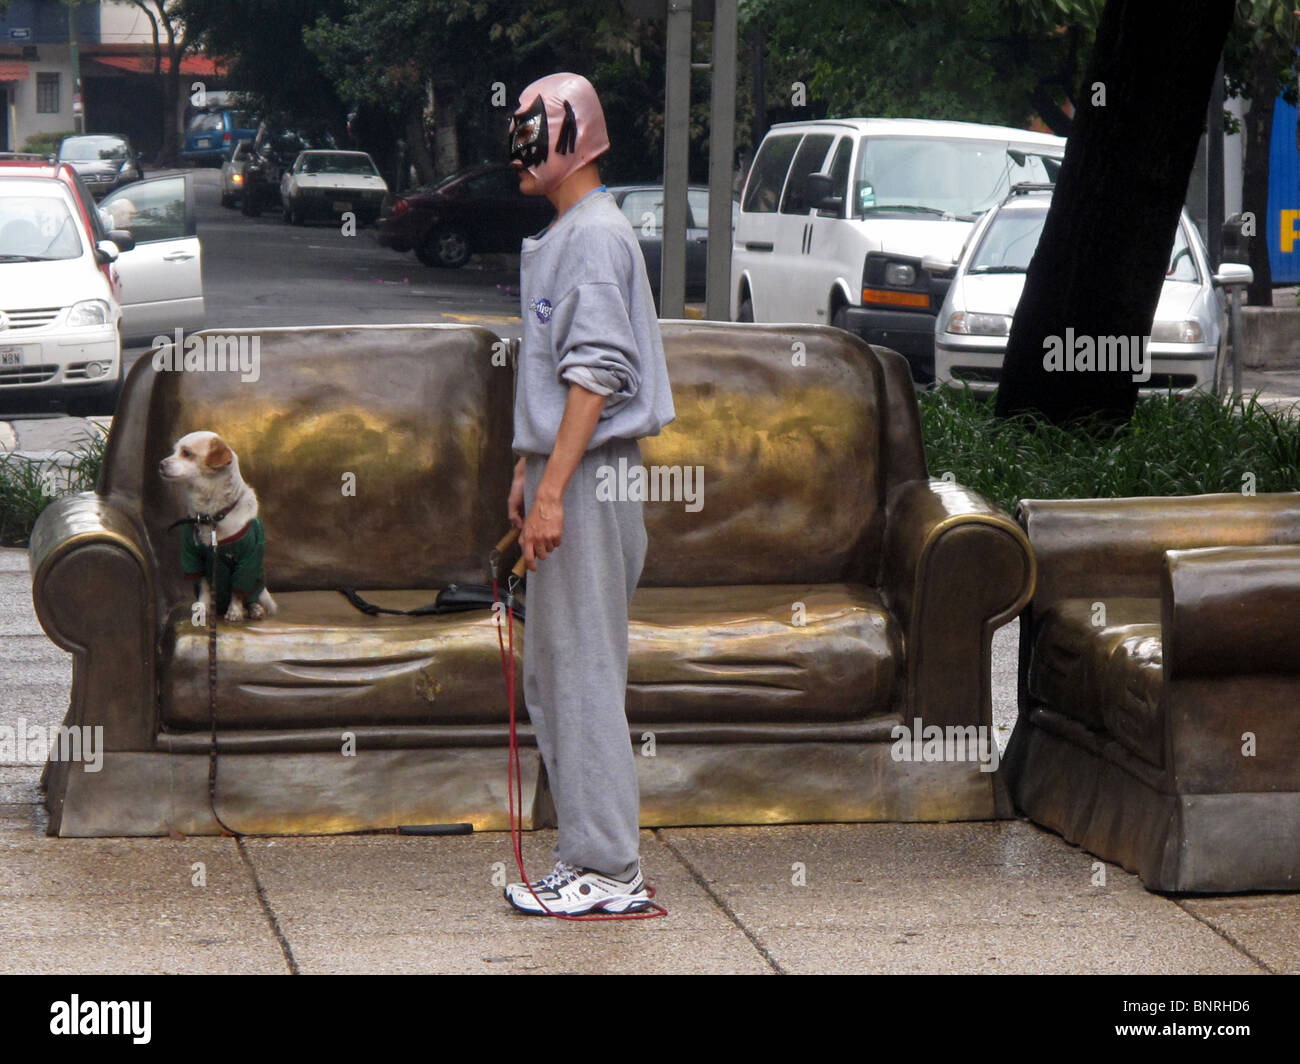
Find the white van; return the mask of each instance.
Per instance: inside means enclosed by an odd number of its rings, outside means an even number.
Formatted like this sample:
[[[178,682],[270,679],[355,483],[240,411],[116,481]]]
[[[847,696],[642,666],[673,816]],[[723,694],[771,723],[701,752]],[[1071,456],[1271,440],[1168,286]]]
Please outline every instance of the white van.
[[[911,119],[832,119],[774,125],[765,136],[748,175],[735,228],[732,262],[731,318],[742,321],[831,324],[904,354],[917,381],[934,380],[934,321],[949,281],[922,264],[928,258],[955,263],[977,217],[1001,202],[1015,183],[1054,183],[1065,150],[1065,138],[1007,127]]]

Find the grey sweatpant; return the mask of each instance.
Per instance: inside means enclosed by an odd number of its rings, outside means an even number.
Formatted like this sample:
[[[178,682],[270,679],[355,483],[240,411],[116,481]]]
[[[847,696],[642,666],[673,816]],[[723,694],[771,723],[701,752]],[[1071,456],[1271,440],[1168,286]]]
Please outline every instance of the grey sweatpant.
[[[628,606],[640,576],[647,546],[641,501],[600,501],[597,497],[598,470],[605,465],[617,471],[620,457],[631,467],[641,462],[636,440],[614,439],[587,452],[570,481],[563,498],[564,520],[561,543],[528,577],[523,674],[525,700],[549,780],[558,823],[555,859],[627,880],[638,867],[639,797],[635,762],[625,710],[628,643]],[[546,460],[544,456],[527,456],[524,506],[531,509]]]

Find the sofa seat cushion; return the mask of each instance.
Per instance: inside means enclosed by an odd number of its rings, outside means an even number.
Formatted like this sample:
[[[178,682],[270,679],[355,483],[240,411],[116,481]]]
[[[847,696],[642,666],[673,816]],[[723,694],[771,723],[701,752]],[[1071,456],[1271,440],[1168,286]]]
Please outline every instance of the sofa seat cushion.
[[[627,707],[631,724],[697,720],[701,722],[851,721],[891,712],[895,678],[901,676],[899,628],[874,589],[858,584],[754,585],[677,588],[638,588],[631,605]]]
[[[876,592],[864,586],[839,584],[639,589],[632,603],[629,637],[628,714],[632,726],[658,723],[841,722],[881,715],[891,710],[899,632]],[[392,724],[500,725],[508,721],[496,629],[489,610],[423,617],[367,616],[332,591],[277,592],[278,614],[255,623],[219,625],[217,707],[219,728],[310,728]],[[162,653],[160,697],[163,725],[176,730],[208,729],[207,629],[191,624],[188,610],[178,610],[167,627]],[[361,596],[377,604],[405,610],[432,602],[434,590],[362,591]],[[527,624],[516,627],[516,654],[519,661]]]
[[[1106,678],[1111,657],[1125,640],[1133,637],[1160,638],[1161,607],[1159,598],[1117,598],[1103,600],[1083,599],[1061,599],[1048,610],[1037,629],[1029,672],[1029,691],[1034,698],[1099,732],[1108,728],[1102,708],[1107,696]]]

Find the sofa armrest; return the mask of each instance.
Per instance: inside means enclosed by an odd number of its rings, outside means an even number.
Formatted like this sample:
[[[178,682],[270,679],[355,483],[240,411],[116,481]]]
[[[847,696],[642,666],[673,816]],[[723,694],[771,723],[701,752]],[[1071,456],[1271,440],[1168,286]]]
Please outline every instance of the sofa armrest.
[[[1300,542],[1300,493],[1255,495],[1221,494],[1198,496],[1044,501],[1022,500],[1018,510],[1019,523],[1025,528],[1037,559],[1038,579],[1032,608],[1036,616],[1063,598],[1159,597],[1166,550]]]
[[[35,610],[43,629],[53,642],[74,655],[72,698],[67,724],[104,727],[102,750],[143,750],[152,748],[157,734],[156,663],[157,598],[154,560],[136,520],[110,500],[91,492],[59,497],[42,512],[33,529],[28,550]]]
[[[1300,674],[1300,628],[1294,621],[1300,614],[1300,546],[1252,546],[1168,551],[1163,568],[1162,619],[1163,664],[1165,681],[1251,674]]]
[[[993,630],[1019,613],[1033,593],[1036,565],[1025,534],[1005,513],[971,490],[943,480],[931,479],[906,482],[892,492],[887,503],[885,547],[881,586],[889,606],[903,626],[910,711],[929,724],[991,724],[991,642]]]

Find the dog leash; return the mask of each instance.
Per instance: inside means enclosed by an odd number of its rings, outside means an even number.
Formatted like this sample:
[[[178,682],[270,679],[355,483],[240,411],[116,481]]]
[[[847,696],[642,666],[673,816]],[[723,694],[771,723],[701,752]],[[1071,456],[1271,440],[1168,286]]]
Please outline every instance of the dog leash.
[[[499,563],[504,553],[518,537],[519,529],[512,528],[498,543],[490,554],[489,563],[492,578],[493,610],[497,631],[509,712],[509,748],[507,772],[507,792],[512,849],[522,881],[545,915],[567,921],[627,920],[656,918],[669,915],[665,908],[652,900],[643,908],[633,912],[619,913],[596,912],[580,915],[552,912],[538,896],[525,870],[522,852],[522,777],[517,736],[513,625],[514,615],[514,597],[525,577],[526,561],[521,556],[506,580],[504,610],[500,609]],[[506,615],[506,634],[502,633],[501,613]],[[656,891],[647,881],[647,892],[652,899]]]
[[[208,665],[207,672],[210,727],[210,739],[208,757],[208,794],[210,813],[225,835],[237,838],[323,837],[340,833],[301,832],[295,833],[251,833],[239,831],[229,826],[217,812],[216,793],[218,774],[217,706],[217,667],[218,661],[216,603],[214,599],[205,609],[207,633]],[[440,825],[401,825],[393,828],[359,829],[345,834],[366,835],[455,835],[472,833],[472,825],[459,823]],[[186,524],[195,525],[197,541],[197,526],[211,524],[211,559],[209,577],[209,591],[215,595],[218,545],[216,523],[229,512],[229,508],[219,515],[200,515],[180,519],[168,526],[168,530]]]

